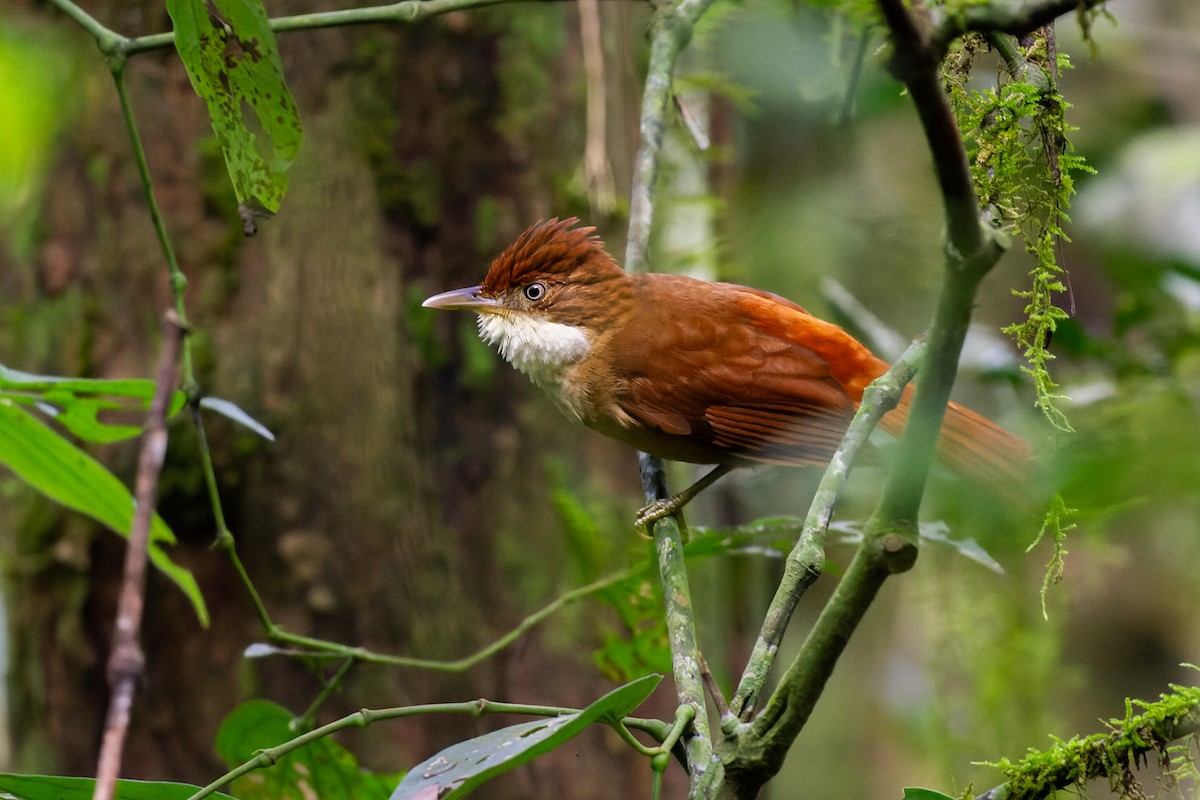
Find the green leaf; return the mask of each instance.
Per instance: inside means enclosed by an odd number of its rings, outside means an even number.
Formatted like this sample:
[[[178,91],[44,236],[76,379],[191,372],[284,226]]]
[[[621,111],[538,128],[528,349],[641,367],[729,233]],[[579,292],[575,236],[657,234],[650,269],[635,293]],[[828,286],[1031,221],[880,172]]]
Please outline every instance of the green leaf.
[[[103,421],[98,417],[101,411],[126,411],[149,408],[155,388],[154,382],[146,379],[122,379],[118,380],[71,378],[27,373],[0,366],[0,398],[6,397],[16,403],[34,407],[79,438],[95,443],[108,443],[136,436],[142,430],[139,425],[116,424]],[[185,402],[184,393],[175,391],[167,416],[177,413]],[[110,398],[121,398],[141,401],[133,406],[117,402]]]
[[[140,398],[148,403],[152,399],[155,387],[154,381],[146,379],[121,379],[117,380],[101,379],[73,378],[41,375],[19,371],[0,365],[0,389],[8,389],[30,391],[43,391],[53,389],[59,389],[82,394],[119,396]]]
[[[98,417],[99,412],[122,409],[122,405],[112,400],[95,397],[79,397],[68,391],[57,389],[44,393],[44,400],[36,406],[73,434],[83,440],[98,443],[109,443],[133,437],[141,433],[141,427],[134,425],[121,425],[102,422]]]
[[[923,788],[905,787],[903,800],[957,800],[957,799],[933,790]]]
[[[650,675],[631,682],[607,694],[578,713],[533,721],[512,726],[453,745],[410,770],[389,800],[422,800],[430,797],[446,800],[463,796],[482,783],[561,745],[594,722],[611,722],[626,716],[645,700],[661,680],[661,675]]]
[[[649,580],[645,575],[636,574],[597,593],[595,598],[611,607],[616,614],[618,625],[607,623],[601,628],[602,644],[593,654],[595,663],[605,675],[617,680],[625,680],[648,672],[667,671],[671,665],[671,654],[665,620],[662,612],[663,602],[658,582]]]
[[[95,786],[95,778],[0,773],[0,790],[22,800],[92,800]],[[116,786],[116,800],[185,800],[200,791],[200,787],[183,783],[118,780]],[[230,795],[215,793],[209,796],[223,800],[235,800]]]
[[[303,134],[295,101],[286,85],[273,33],[261,0],[168,0],[167,8],[174,25],[176,46],[197,94],[206,102],[214,131],[221,142],[227,166],[240,204],[253,215],[277,213],[287,187],[286,173],[298,153]],[[267,142],[260,141],[255,132],[265,134]],[[253,111],[253,119],[246,119],[247,111]]]
[[[95,459],[56,433],[9,399],[0,397],[0,461],[25,482],[50,499],[89,516],[123,536],[128,537],[134,512],[134,500],[126,487]],[[156,567],[181,588],[191,601],[202,624],[207,626],[209,619],[204,600],[190,572],[172,562],[161,546],[174,543],[175,537],[162,519],[155,513],[151,524],[149,558]]]
[[[207,409],[220,414],[242,425],[268,441],[274,441],[275,437],[267,428],[252,417],[231,401],[213,397],[203,397],[200,402],[200,406]]]
[[[310,743],[282,757],[277,764],[237,779],[233,788],[240,800],[307,800],[316,796],[324,800],[386,798],[390,789],[402,776],[374,774],[364,771],[351,753],[327,736]],[[286,708],[263,700],[254,700],[243,704],[230,713],[222,723],[216,736],[216,749],[221,758],[232,768],[250,761],[261,750],[279,745],[295,738],[302,732],[292,728],[293,716]]]

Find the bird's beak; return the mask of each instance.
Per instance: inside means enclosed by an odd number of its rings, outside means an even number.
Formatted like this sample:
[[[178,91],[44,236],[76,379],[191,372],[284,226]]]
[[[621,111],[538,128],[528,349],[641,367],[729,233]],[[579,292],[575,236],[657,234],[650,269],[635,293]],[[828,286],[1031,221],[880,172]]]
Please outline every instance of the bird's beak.
[[[499,301],[493,298],[482,295],[482,286],[473,286],[441,293],[428,298],[422,302],[422,307],[452,310],[471,310],[480,313],[485,313],[496,310],[500,305]]]

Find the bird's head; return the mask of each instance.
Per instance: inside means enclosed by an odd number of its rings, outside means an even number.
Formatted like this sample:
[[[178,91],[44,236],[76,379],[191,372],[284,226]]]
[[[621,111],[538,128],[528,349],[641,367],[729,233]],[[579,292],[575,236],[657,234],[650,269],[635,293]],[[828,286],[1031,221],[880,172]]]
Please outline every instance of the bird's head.
[[[438,294],[423,301],[423,307],[475,311],[479,316],[480,336],[490,344],[494,344],[505,358],[540,385],[558,381],[564,368],[585,359],[597,337],[618,317],[630,293],[628,276],[613,260],[592,227],[574,227],[580,220],[555,218],[532,225],[492,262],[483,284]]]

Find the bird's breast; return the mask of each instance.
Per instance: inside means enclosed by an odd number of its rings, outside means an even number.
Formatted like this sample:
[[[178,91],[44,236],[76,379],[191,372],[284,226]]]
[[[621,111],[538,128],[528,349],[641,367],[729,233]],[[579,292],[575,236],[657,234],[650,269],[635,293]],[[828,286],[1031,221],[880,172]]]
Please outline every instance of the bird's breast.
[[[592,345],[588,332],[581,328],[530,315],[489,313],[479,315],[479,333],[484,342],[496,347],[499,353],[516,368],[527,375],[535,384],[560,400],[564,382],[572,368],[587,357]]]

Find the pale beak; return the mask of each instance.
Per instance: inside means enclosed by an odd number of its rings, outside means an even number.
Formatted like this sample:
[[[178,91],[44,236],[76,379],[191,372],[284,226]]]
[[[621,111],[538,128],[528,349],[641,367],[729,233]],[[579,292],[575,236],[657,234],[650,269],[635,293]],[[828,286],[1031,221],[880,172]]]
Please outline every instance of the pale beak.
[[[482,295],[482,286],[473,286],[441,293],[428,298],[422,302],[422,307],[452,310],[470,310],[479,313],[487,313],[495,310],[501,306],[500,302],[494,298]]]

